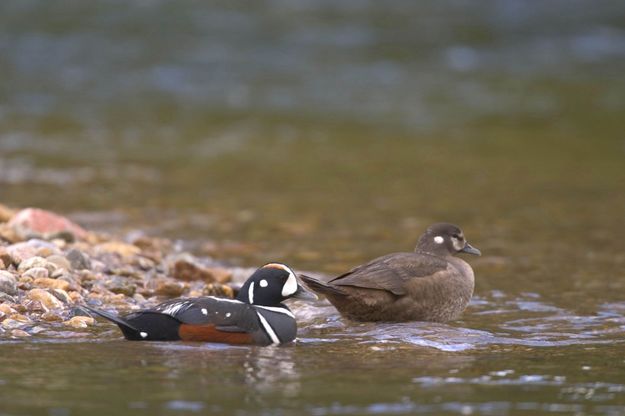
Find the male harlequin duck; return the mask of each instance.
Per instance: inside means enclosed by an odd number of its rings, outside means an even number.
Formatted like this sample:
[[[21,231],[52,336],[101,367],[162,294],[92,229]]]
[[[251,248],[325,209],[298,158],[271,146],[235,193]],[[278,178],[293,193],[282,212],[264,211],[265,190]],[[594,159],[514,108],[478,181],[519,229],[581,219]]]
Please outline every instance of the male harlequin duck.
[[[117,324],[127,340],[148,341],[159,341],[178,340],[212,342],[232,344],[247,344],[264,345],[288,343],[295,339],[297,330],[295,318],[289,309],[282,302],[287,298],[316,299],[316,296],[299,285],[293,271],[284,264],[270,263],[256,270],[241,288],[236,299],[219,298],[210,296],[206,297],[171,300],[160,304],[152,309],[142,310],[120,317],[89,307],[87,309]]]
[[[414,252],[394,253],[373,260],[327,282],[323,282],[307,276],[300,276],[307,286],[316,292],[324,294],[343,316],[356,321],[429,321],[442,322],[456,319],[462,313],[472,296],[474,287],[474,273],[469,264],[453,255],[462,252],[477,255],[482,253],[467,243],[461,229],[455,225],[444,223],[438,223],[430,226],[419,239]]]

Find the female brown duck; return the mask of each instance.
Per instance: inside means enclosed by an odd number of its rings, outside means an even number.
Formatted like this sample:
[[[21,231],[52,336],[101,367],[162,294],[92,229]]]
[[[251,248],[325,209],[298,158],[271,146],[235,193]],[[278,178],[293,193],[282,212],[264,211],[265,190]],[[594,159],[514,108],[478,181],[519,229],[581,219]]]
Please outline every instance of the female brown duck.
[[[430,226],[420,238],[414,252],[394,253],[373,260],[327,282],[323,282],[307,276],[301,276],[302,280],[314,291],[326,296],[343,316],[356,321],[431,321],[442,322],[455,319],[461,315],[472,296],[474,288],[474,273],[469,264],[454,255],[462,252],[477,255],[481,254],[479,250],[468,244],[460,227],[447,223],[438,223]]]

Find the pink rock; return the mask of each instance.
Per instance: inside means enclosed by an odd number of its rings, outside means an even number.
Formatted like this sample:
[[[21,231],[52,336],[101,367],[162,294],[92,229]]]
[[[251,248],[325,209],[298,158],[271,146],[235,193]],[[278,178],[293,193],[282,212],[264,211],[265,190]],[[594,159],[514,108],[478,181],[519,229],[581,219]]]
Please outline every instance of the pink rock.
[[[8,224],[20,237],[25,238],[41,236],[47,236],[58,233],[65,232],[69,232],[79,239],[83,239],[87,237],[88,233],[83,228],[66,218],[49,211],[33,208],[26,208],[15,214]]]

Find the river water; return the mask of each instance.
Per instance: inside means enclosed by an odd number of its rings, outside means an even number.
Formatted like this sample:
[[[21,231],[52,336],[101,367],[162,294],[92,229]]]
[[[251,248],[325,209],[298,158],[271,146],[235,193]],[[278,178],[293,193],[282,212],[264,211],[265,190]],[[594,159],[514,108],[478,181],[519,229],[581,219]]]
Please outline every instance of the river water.
[[[333,275],[381,254],[412,249],[420,233],[432,222],[447,221],[461,224],[469,241],[485,255],[469,259],[476,273],[476,295],[461,320],[447,324],[355,324],[341,319],[326,301],[292,305],[301,327],[297,344],[279,348],[244,348],[198,344],[132,343],[122,341],[116,329],[103,323],[89,331],[66,332],[0,343],[0,415],[166,415],[224,413],[241,414],[350,414],[621,415],[625,413],[625,9],[622,1],[402,1],[382,2],[269,1],[255,2],[93,1],[89,2],[5,0],[0,7],[0,202],[15,206],[39,206],[65,213],[85,226],[123,236],[140,232],[172,238],[199,255],[210,255],[226,263],[251,267],[278,259],[298,269]]]

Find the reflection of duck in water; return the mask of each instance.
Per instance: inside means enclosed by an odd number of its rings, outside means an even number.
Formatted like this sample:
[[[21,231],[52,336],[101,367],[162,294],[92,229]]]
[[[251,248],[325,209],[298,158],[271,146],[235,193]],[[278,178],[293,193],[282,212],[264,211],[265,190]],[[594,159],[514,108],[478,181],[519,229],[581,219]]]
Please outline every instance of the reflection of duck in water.
[[[481,254],[479,250],[468,244],[460,228],[451,224],[442,223],[431,225],[420,238],[414,252],[410,253],[394,253],[373,260],[327,282],[322,281],[306,276],[301,276],[302,280],[314,291],[325,295],[344,317],[357,321],[387,321],[391,322],[412,321],[432,321],[443,322],[457,318],[464,310],[472,296],[474,287],[474,274],[469,264],[454,255],[462,252],[477,255]]]
[[[254,392],[263,394],[253,394],[246,398],[247,400],[251,399],[259,405],[266,405],[266,403],[260,403],[268,397],[264,393],[274,393],[280,396],[291,397],[296,396],[300,390],[300,375],[298,372],[295,360],[295,349],[287,348],[266,348],[260,349],[250,349],[243,365],[245,373],[245,384],[251,388]]]
[[[91,311],[117,324],[127,339],[142,341],[156,341],[175,340],[264,345],[288,343],[295,339],[297,330],[295,318],[287,306],[282,303],[285,299],[294,298],[312,299],[316,297],[298,284],[294,273],[287,265],[276,263],[270,263],[256,270],[243,286],[236,299],[209,297],[170,300],[150,309],[137,311],[123,317],[119,317],[106,312],[87,307]]]

